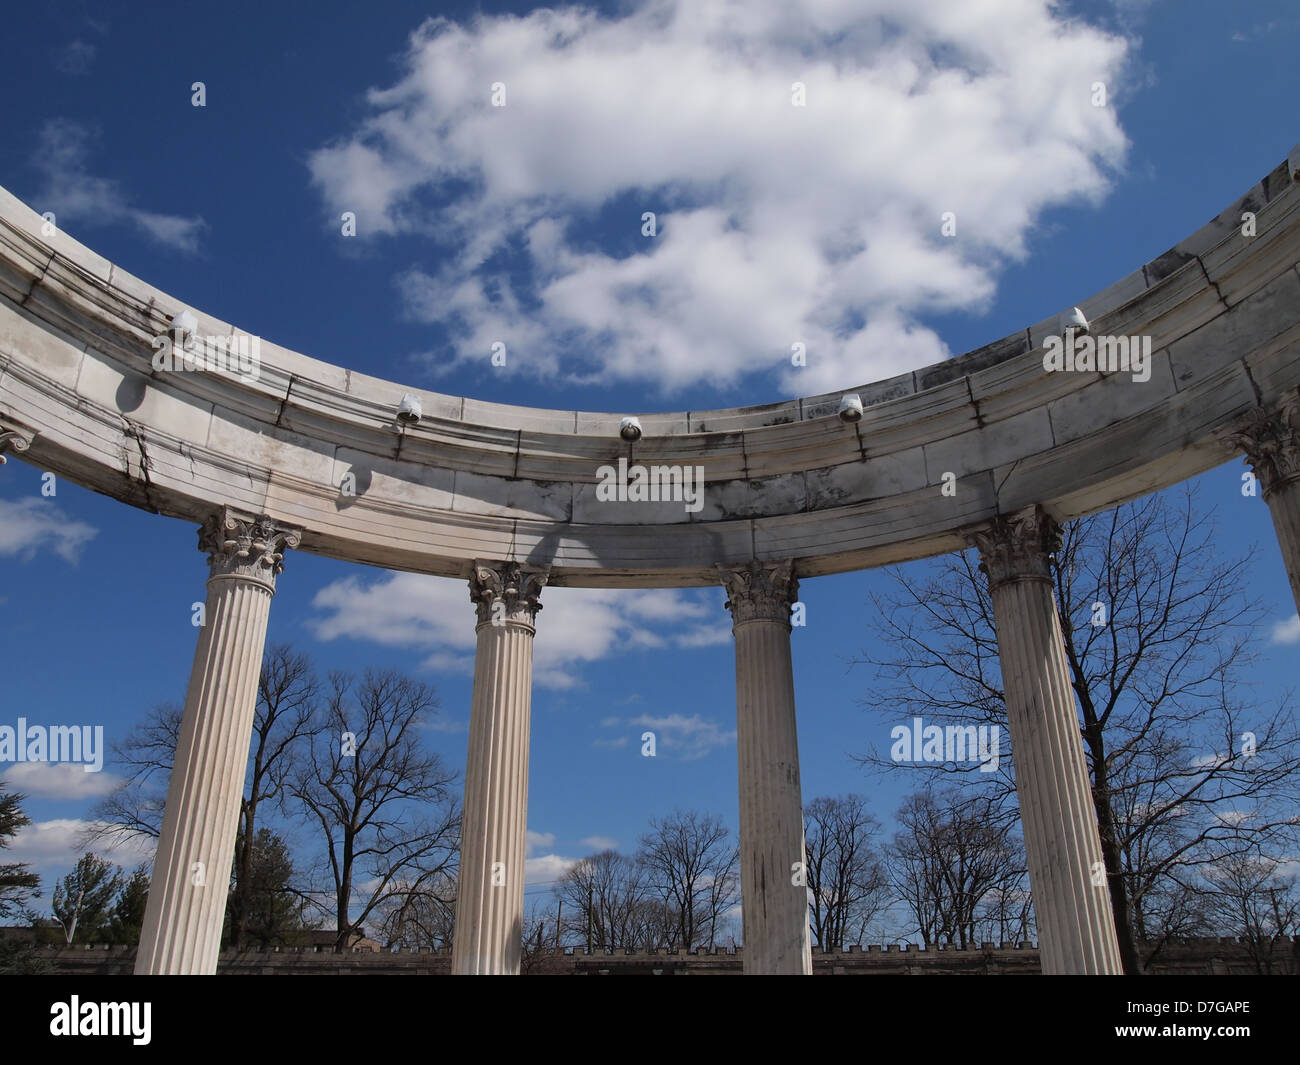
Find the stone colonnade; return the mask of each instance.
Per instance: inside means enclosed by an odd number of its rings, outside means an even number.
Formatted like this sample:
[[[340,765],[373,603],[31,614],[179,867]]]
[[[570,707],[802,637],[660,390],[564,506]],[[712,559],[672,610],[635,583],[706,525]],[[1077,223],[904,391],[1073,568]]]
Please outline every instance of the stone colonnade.
[[[215,971],[269,611],[285,549],[299,544],[301,531],[225,509],[200,529],[200,545],[210,560],[205,624],[199,636],[136,965],[137,973],[211,973]],[[967,541],[979,550],[993,600],[1029,869],[1045,973],[1119,973],[1121,968],[1100,842],[1049,566],[1057,534],[1052,518],[1035,506],[968,530]],[[533,636],[548,568],[484,560],[475,564],[469,588],[478,617],[453,968],[456,973],[518,973],[521,957]],[[736,676],[741,869],[746,974],[810,974],[811,958],[806,889],[803,885],[804,836],[790,639],[790,611],[798,592],[792,559],[717,568],[734,624]],[[1271,511],[1295,599],[1300,606],[1300,398],[1293,391],[1275,410],[1256,409],[1230,430],[1254,469]],[[15,434],[0,442],[19,450],[28,440]]]
[[[270,608],[285,549],[299,544],[300,533],[262,518],[245,518],[227,509],[207,521],[200,530],[199,547],[209,555],[210,570],[204,616],[191,673],[136,960],[136,973],[214,974],[224,919]]]

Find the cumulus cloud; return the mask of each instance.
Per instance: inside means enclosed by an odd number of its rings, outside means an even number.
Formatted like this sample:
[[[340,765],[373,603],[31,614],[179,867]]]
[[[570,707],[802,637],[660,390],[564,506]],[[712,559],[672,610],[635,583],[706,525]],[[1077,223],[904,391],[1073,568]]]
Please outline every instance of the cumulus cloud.
[[[526,830],[526,854],[530,855],[538,848],[550,847],[554,845],[556,836],[552,833],[543,833]]]
[[[703,593],[671,589],[638,590],[550,588],[543,595],[544,608],[534,645],[534,681],[540,686],[560,690],[579,686],[581,666],[627,649],[650,648],[672,645],[688,648],[717,642],[716,614],[722,610]],[[475,641],[473,608],[464,582],[416,574],[394,573],[373,582],[354,576],[329,584],[314,596],[313,605],[322,614],[308,623],[319,639],[352,638],[373,641],[388,646],[427,650],[423,665],[432,670],[472,672]]]
[[[775,374],[787,392],[806,394],[890,376],[949,353],[924,315],[986,308],[1004,266],[1023,257],[1037,217],[1054,205],[1101,200],[1128,147],[1112,106],[1093,106],[1092,84],[1103,81],[1112,99],[1125,74],[1129,48],[1121,37],[1064,14],[1050,0],[798,0],[777,5],[709,0],[635,0],[613,15],[573,6],[459,22],[432,18],[413,32],[396,83],[369,91],[365,118],[309,157],[310,178],[331,214],[355,210],[361,238],[416,233],[429,237],[436,267],[413,265],[397,279],[409,315],[449,330],[457,351],[439,370],[482,358],[499,339],[518,355],[505,370],[574,382],[644,381],[666,396],[703,382],[726,388],[750,373]],[[806,345],[807,367],[790,364],[794,342]],[[956,236],[940,231],[945,211],[955,216]],[[641,233],[647,211],[656,213],[655,236]]]
[[[134,226],[156,243],[186,253],[197,253],[199,236],[206,224],[202,218],[164,214],[143,209],[132,204],[118,182],[91,175],[87,166],[90,149],[97,136],[94,126],[64,118],[46,120],[40,131],[38,148],[31,162],[45,180],[32,201],[38,211],[54,211],[57,225],[65,229],[69,223],[93,226],[125,224]]]
[[[48,499],[33,497],[16,501],[0,500],[0,557],[17,556],[22,562],[30,561],[42,549],[48,549],[69,563],[76,564],[85,545],[98,534],[98,530],[86,523],[70,517]]]
[[[10,789],[31,797],[50,799],[85,799],[102,797],[114,791],[121,782],[121,778],[106,772],[87,772],[83,764],[77,763],[23,762],[14,764],[3,773],[3,780]]]
[[[56,819],[35,822],[19,830],[5,850],[6,861],[29,864],[35,872],[41,872],[72,867],[87,848],[84,842],[89,831],[102,827],[102,823],[76,819]],[[90,849],[100,858],[127,868],[132,868],[152,858],[154,847],[153,840],[127,840],[103,839],[95,842]]]
[[[554,854],[525,859],[525,883],[529,885],[550,885],[561,879],[568,870],[576,863],[577,859],[570,859]]]
[[[598,835],[593,835],[581,839],[579,842],[597,852],[617,849],[619,840],[611,837]]]

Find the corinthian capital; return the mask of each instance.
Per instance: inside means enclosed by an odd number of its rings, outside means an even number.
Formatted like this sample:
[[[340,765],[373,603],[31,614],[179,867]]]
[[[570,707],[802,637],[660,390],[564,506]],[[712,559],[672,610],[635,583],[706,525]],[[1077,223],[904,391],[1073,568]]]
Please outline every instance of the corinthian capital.
[[[729,597],[725,605],[732,613],[734,624],[757,620],[779,621],[789,627],[791,606],[797,600],[798,582],[793,573],[793,559],[776,561],[753,561],[741,567],[716,566]]]
[[[499,625],[510,624],[533,626],[537,614],[541,609],[540,594],[548,579],[549,567],[526,567],[514,562],[487,562],[476,560],[469,583],[471,601],[475,604],[478,623]]]
[[[1292,390],[1284,396],[1275,409],[1256,407],[1240,418],[1225,435],[1234,445],[1245,452],[1246,460],[1260,482],[1263,495],[1266,499],[1277,489],[1300,478],[1300,392]]]
[[[281,525],[266,516],[253,518],[242,515],[226,507],[218,514],[209,517],[199,529],[199,549],[208,554],[212,577],[226,575],[262,581],[274,589],[275,578],[283,570],[283,551],[295,547],[301,542],[301,530]]]
[[[4,465],[7,461],[3,453],[7,451],[22,452],[27,450],[35,433],[31,430],[22,428],[13,423],[5,421],[0,421],[0,465]]]
[[[981,552],[980,570],[988,575],[992,589],[1011,580],[1028,579],[1050,580],[1049,557],[1060,545],[1060,530],[1056,523],[1038,507],[1033,506],[1009,515],[997,517],[986,527],[968,534],[969,541]]]

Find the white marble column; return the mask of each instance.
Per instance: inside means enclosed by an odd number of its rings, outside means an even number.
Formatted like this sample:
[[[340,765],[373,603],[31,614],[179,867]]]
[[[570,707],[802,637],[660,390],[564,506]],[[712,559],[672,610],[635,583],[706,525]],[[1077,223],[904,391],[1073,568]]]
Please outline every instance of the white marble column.
[[[755,562],[740,568],[719,567],[733,620],[736,674],[741,878],[743,911],[744,974],[811,974],[811,946],[805,868],[806,861],[790,638],[790,610],[798,595],[791,559],[780,562]]]
[[[1239,421],[1229,437],[1242,450],[1259,483],[1263,498],[1268,504],[1296,606],[1300,611],[1300,394],[1293,390],[1273,409],[1256,408]]]
[[[981,568],[989,578],[1012,745],[1018,796],[1039,937],[1042,969],[1045,974],[1121,974],[1122,969],[1109,892],[1103,869],[1100,835],[1083,752],[1080,728],[1049,567],[1049,556],[1059,542],[1059,532],[1049,517],[1032,507],[996,521],[970,537],[983,556]]]
[[[276,577],[283,567],[283,550],[299,544],[301,532],[278,525],[269,519],[244,517],[228,509],[206,521],[199,532],[199,549],[208,552],[210,567],[204,621],[197,645],[155,860],[135,969],[136,974],[213,974],[216,970],[246,771],[270,606]]]
[[[519,974],[521,965],[533,639],[540,594],[547,580],[547,568],[507,563],[476,562],[469,588],[477,610],[477,640],[463,814],[452,968],[455,974]]]

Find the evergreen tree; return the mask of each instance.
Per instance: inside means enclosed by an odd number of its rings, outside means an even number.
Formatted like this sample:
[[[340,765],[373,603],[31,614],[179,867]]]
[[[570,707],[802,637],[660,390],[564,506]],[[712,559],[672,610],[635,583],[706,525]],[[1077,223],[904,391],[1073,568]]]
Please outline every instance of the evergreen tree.
[[[53,897],[53,914],[63,928],[66,942],[70,945],[79,933],[84,944],[103,940],[108,930],[112,900],[122,886],[121,870],[98,858],[92,853],[86,853],[80,858],[74,871],[66,876],[61,885],[56,885]]]
[[[26,902],[37,895],[39,886],[39,876],[31,872],[25,864],[19,863],[0,864],[0,917],[6,917],[15,912],[21,911]],[[0,849],[7,847],[10,839],[22,828],[31,823],[29,818],[22,812],[20,804],[24,797],[15,793],[5,793],[0,783]]]
[[[25,904],[37,895],[39,887],[39,876],[22,863],[0,863],[0,917],[7,917],[14,913],[28,914]],[[39,957],[32,944],[14,941],[0,941],[0,975],[33,975],[51,972],[50,964]],[[30,820],[22,811],[20,806],[23,796],[15,793],[5,793],[0,783],[0,849],[7,847],[10,839],[23,827],[30,824]]]
[[[292,859],[285,841],[269,829],[261,828],[257,832],[243,867],[248,871],[247,891],[237,891],[241,862],[237,860],[232,871],[232,889],[228,897],[223,945],[235,945],[234,929],[239,921],[241,931],[237,941],[242,947],[255,944],[261,947],[292,944],[304,927],[300,897],[291,886],[294,874]],[[243,855],[242,837],[236,851]],[[241,899],[244,909],[240,913]]]
[[[149,869],[143,865],[135,870],[123,885],[115,901],[109,923],[112,943],[124,945],[138,945],[144,917],[150,883]]]

